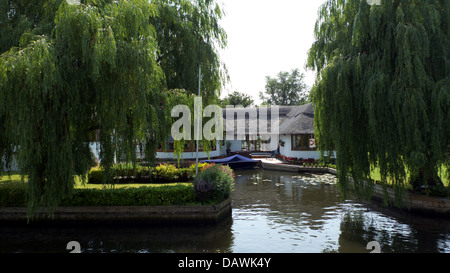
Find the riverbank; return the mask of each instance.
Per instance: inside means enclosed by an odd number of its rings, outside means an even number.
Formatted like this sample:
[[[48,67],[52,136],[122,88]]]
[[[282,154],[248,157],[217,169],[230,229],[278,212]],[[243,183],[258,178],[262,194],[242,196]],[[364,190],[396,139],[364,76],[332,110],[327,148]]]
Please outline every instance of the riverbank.
[[[407,191],[404,194],[403,199],[406,207],[401,210],[416,213],[444,217],[450,217],[450,198],[434,197]],[[324,167],[309,167],[287,164],[275,159],[266,159],[261,161],[261,166],[263,169],[279,171],[287,171],[299,173],[305,172],[314,173],[329,173],[337,176],[337,172],[335,169]],[[372,200],[380,203],[384,202],[386,196],[391,201],[395,199],[395,193],[393,189],[384,187],[380,185],[374,185],[374,190]]]
[[[216,223],[231,215],[232,209],[232,203],[230,198],[220,203],[213,205],[189,205],[181,206],[177,205],[169,206],[66,206],[60,207],[55,211],[53,220],[46,217],[41,217],[38,222],[43,223],[54,222],[61,223],[128,223],[132,222],[151,223],[175,223],[179,224],[188,223],[203,223],[207,224]],[[417,194],[405,191],[406,207],[404,211],[442,217],[446,217],[450,216],[450,199],[446,198],[440,198]],[[335,169],[323,167],[308,167],[286,164],[277,159],[261,159],[261,168],[268,170],[299,173],[327,173],[336,175],[337,171]],[[0,222],[11,223],[26,223],[27,219],[26,214],[26,207],[10,206],[12,207],[0,207]],[[384,188],[380,185],[375,185],[372,201],[382,203],[387,195],[393,201],[395,195],[393,190],[389,188]]]
[[[99,223],[104,224],[136,223],[155,224],[168,224],[172,223],[181,224],[209,224],[216,223],[231,215],[231,197],[218,204],[214,205],[165,206],[108,206],[60,207],[55,210],[54,217],[50,219],[46,216],[39,218],[38,224],[56,223],[61,224],[71,224],[75,223],[80,224],[95,224]],[[26,224],[27,220],[27,209],[24,207],[0,207],[0,223],[6,223]]]
[[[218,222],[231,214],[231,194],[233,178],[231,169],[225,166],[217,165],[208,168],[199,173],[196,179],[200,179],[207,186],[197,187],[196,182],[186,183],[168,183],[157,186],[152,185],[135,187],[129,184],[125,187],[117,188],[115,186],[98,188],[87,187],[90,183],[80,188],[75,188],[70,196],[63,199],[49,217],[49,213],[45,208],[32,214],[32,223],[41,223],[50,222],[55,224],[68,222],[75,223],[87,222],[92,223],[96,222],[103,223],[114,222],[121,223],[139,222],[146,223],[197,223],[206,224]],[[30,209],[27,202],[27,182],[19,183],[11,181],[0,185],[0,222],[11,222],[28,223]],[[177,181],[181,178],[174,175],[178,170],[172,166],[166,166],[156,167],[156,172],[168,181]],[[129,175],[131,170],[118,170]],[[97,175],[103,173],[96,170]]]

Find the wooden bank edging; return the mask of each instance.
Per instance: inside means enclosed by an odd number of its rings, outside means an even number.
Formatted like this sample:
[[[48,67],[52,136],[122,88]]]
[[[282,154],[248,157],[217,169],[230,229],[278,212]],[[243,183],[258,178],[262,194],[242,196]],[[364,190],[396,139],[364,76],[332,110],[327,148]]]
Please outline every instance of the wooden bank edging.
[[[450,216],[450,199],[446,198],[434,197],[413,193],[409,192],[405,192],[406,210],[416,213],[420,213],[441,216]],[[263,169],[283,171],[303,172],[322,173],[329,173],[337,176],[337,170],[331,168],[321,167],[307,167],[285,164],[277,164],[262,162],[261,166]],[[380,185],[374,185],[374,190],[372,200],[377,201],[383,201],[386,193],[390,200],[394,200],[395,196],[394,190],[390,188],[385,189]]]
[[[215,205],[170,206],[126,206],[78,207],[58,207],[54,213],[54,218],[49,220],[47,216],[39,218],[38,222],[56,222],[60,223],[73,222],[82,223],[84,222],[93,223],[97,222],[102,223],[123,223],[130,222],[153,223],[214,223],[218,222],[231,214],[231,198]],[[23,207],[0,207],[0,221],[13,222],[27,222],[27,209]]]

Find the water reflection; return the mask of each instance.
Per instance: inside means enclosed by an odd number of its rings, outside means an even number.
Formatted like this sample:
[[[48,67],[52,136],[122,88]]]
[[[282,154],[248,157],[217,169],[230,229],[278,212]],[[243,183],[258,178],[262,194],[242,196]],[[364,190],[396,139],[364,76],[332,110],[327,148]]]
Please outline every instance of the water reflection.
[[[189,225],[183,226],[165,225],[147,226],[139,225],[131,226],[127,225],[117,226],[83,226],[69,227],[65,226],[55,227],[5,227],[0,227],[0,253],[6,253],[19,252],[48,253],[58,252],[67,254],[66,246],[69,241],[79,241],[82,252],[93,253],[141,253],[204,252],[231,252],[230,244],[231,240],[231,219],[223,221],[220,225]]]
[[[450,239],[449,220],[426,218],[394,211],[372,204],[367,204],[361,209],[346,213],[341,222],[341,231],[339,252],[353,252],[353,250],[348,242],[353,242],[362,245],[369,241],[376,241],[380,243],[382,247],[382,252],[387,253],[401,252],[404,253],[432,253],[439,252],[443,253],[450,252]]]
[[[225,220],[218,225],[151,226],[135,225],[111,226],[47,227],[0,227],[0,252],[69,252],[65,247],[70,240],[80,242],[82,252],[128,252],[133,253],[200,252],[257,252],[270,253],[283,252],[306,253],[335,252],[371,252],[365,249],[369,241],[379,241],[382,252],[450,252],[450,224],[448,220],[428,218],[393,211],[374,204],[365,204],[351,200],[341,202],[335,177],[328,175],[309,175],[259,170],[236,172],[236,186],[233,195],[233,207],[232,218]]]
[[[335,178],[328,175],[296,175],[288,173],[261,171],[255,172],[241,172],[236,181],[236,191],[234,199],[233,229],[241,231],[235,237],[233,250],[239,252],[252,252],[269,248],[268,252],[359,252],[366,253],[371,252],[365,248],[370,241],[378,241],[382,247],[382,252],[450,252],[449,244],[450,240],[449,230],[450,224],[448,220],[428,218],[393,211],[374,204],[363,204],[350,200],[344,202],[340,200]],[[263,243],[257,238],[264,238]]]

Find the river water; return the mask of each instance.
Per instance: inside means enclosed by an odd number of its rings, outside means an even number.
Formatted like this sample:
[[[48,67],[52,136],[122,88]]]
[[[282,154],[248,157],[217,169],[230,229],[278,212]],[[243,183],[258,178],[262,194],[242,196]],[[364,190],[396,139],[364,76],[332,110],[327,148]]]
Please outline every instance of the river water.
[[[191,253],[331,253],[367,253],[371,251],[366,249],[369,242],[376,241],[382,253],[450,253],[450,220],[420,216],[388,209],[376,204],[366,204],[353,200],[341,201],[335,177],[331,175],[301,174],[256,169],[236,172],[235,189],[233,193],[233,207],[232,216],[217,225],[149,226],[35,227],[0,227],[0,253],[21,252],[35,252],[67,253],[66,244],[71,241],[79,241],[82,252],[95,253]]]

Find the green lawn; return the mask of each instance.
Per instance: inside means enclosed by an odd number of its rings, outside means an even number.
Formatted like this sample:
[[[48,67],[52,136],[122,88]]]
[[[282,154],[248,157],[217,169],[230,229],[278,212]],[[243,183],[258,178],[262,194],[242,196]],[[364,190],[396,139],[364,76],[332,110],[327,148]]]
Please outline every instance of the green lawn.
[[[0,176],[0,186],[1,184],[18,183],[22,183],[23,182],[21,177],[20,173],[14,172],[10,174],[4,173],[1,175]],[[24,182],[28,181],[27,180],[26,176],[24,179]]]
[[[443,182],[445,186],[449,186],[450,181],[449,181],[447,173],[449,171],[443,165],[439,175]],[[372,179],[377,181],[381,181],[381,177],[379,167],[375,168],[374,169],[371,173],[371,177]],[[409,173],[407,173],[407,177],[409,178]],[[388,181],[389,183],[389,178]]]
[[[20,173],[12,173],[11,175],[6,174],[0,175],[0,184],[17,183],[23,183]],[[100,189],[105,187],[110,188],[110,185],[92,184],[83,184],[81,178],[77,176],[75,188]],[[147,186],[151,187],[155,187],[167,185],[168,184],[118,184],[113,186],[116,188],[139,187]],[[444,166],[440,172],[440,176],[445,186],[449,186],[450,182],[446,173],[448,171]],[[379,168],[375,168],[370,175],[372,179],[377,181],[381,181],[381,177],[380,173]],[[188,183],[179,183],[175,184],[170,185],[185,184],[190,184]],[[28,178],[24,177],[24,182],[26,182]]]

